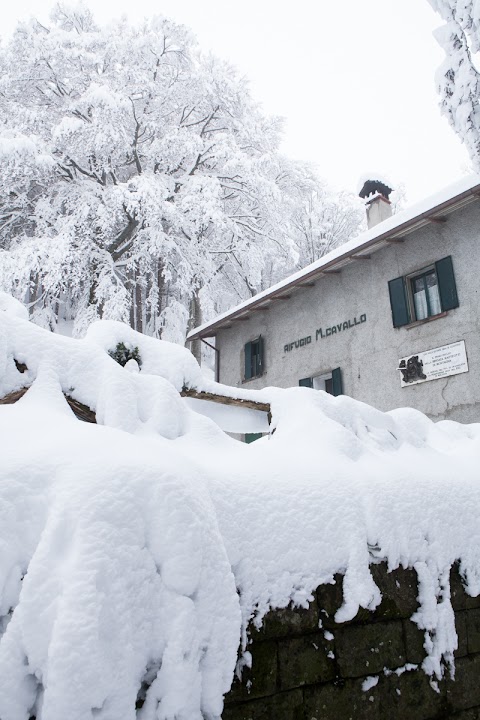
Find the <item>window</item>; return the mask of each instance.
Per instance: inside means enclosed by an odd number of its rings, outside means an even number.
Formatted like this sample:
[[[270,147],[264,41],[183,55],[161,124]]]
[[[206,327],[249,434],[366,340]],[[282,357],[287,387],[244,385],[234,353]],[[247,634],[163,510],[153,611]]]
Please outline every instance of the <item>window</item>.
[[[342,377],[340,368],[337,368],[328,373],[299,380],[299,386],[308,387],[318,390],[323,390],[328,393],[337,396],[343,394]]]
[[[455,308],[459,305],[451,255],[414,274],[394,279],[389,282],[389,291],[393,322],[394,327],[400,327],[420,320],[424,320]]]
[[[263,339],[260,335],[258,338],[245,344],[245,370],[244,379],[247,380],[259,377],[264,373],[264,344]]]
[[[263,433],[246,433],[245,436],[245,443],[250,444],[263,437]]]
[[[407,279],[409,281],[413,302],[413,313],[416,320],[421,320],[441,313],[442,311],[438,285],[435,269],[430,269],[423,273]]]

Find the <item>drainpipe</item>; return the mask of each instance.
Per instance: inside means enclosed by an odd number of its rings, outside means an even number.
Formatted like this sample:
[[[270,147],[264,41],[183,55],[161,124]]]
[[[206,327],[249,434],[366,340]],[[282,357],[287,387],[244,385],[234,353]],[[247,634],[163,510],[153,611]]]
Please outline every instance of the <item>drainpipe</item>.
[[[208,342],[203,338],[200,338],[201,341],[210,348],[214,350],[216,354],[215,361],[215,381],[219,383],[220,371],[220,352],[218,348]]]

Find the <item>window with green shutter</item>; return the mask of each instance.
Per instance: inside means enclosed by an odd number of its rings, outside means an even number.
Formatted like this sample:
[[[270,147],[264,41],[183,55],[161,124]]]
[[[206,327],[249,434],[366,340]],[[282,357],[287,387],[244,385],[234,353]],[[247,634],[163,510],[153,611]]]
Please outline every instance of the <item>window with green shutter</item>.
[[[299,386],[311,388],[317,390],[322,390],[335,396],[343,394],[341,370],[339,367],[330,372],[299,380]]]
[[[459,305],[455,279],[453,271],[453,265],[451,255],[435,263],[435,268],[438,282],[442,311],[446,311],[457,308]]]
[[[459,304],[451,256],[447,256],[428,267],[404,277],[399,277],[389,282],[389,292],[393,323],[394,327],[400,327],[415,322],[435,317],[449,310],[456,308]]]
[[[404,277],[399,277],[389,282],[389,291],[393,323],[394,327],[400,327],[409,323],[410,319],[405,282]]]
[[[244,352],[245,362],[244,380],[249,380],[261,376],[264,372],[264,341],[261,335],[259,337],[245,344]]]
[[[313,388],[313,378],[309,377],[310,378],[304,378],[299,380],[299,386],[304,387]]]
[[[245,358],[245,365],[244,380],[248,380],[252,378],[252,341],[245,344],[244,354]]]
[[[245,443],[249,444],[263,437],[263,433],[246,433],[245,436]]]
[[[337,396],[343,394],[343,389],[341,369],[336,367],[332,372],[332,395]]]

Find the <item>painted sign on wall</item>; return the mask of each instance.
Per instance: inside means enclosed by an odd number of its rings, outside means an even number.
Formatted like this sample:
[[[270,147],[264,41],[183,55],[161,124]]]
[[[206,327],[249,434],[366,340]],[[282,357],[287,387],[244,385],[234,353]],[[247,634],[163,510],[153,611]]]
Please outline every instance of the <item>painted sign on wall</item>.
[[[458,374],[468,372],[468,365],[464,341],[458,341],[458,342],[423,352],[400,359],[398,368],[400,372],[401,386],[403,387],[428,381]]]
[[[351,320],[345,321],[327,328],[318,328],[316,331],[316,339],[327,337],[337,333],[338,332],[344,331],[361,324],[366,322],[366,314],[361,314],[359,320],[355,317]]]
[[[316,330],[315,341],[322,339],[349,329],[366,322],[367,317],[366,314],[361,314],[359,320],[354,316],[353,321],[350,319],[329,327],[323,328],[319,328]],[[304,347],[312,342],[312,336],[308,334],[308,336],[284,345],[284,353],[289,352],[300,347]]]

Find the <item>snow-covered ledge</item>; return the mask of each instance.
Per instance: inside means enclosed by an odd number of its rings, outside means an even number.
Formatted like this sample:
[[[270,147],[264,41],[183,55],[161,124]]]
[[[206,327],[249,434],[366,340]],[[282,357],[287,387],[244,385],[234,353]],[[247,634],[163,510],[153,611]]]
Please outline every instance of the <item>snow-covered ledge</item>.
[[[132,718],[194,720],[219,718],[234,676],[239,646],[241,662],[249,664],[249,627],[260,627],[269,610],[294,605],[310,609],[318,589],[342,575],[342,601],[335,613],[335,623],[349,623],[362,608],[371,612],[381,607],[382,593],[371,564],[382,560],[390,570],[416,568],[419,604],[411,620],[422,633],[425,655],[421,667],[428,681],[437,682],[454,671],[457,640],[451,597],[450,570],[456,561],[469,598],[480,592],[480,426],[431,421],[411,408],[383,413],[347,397],[334,397],[305,388],[268,389],[248,395],[271,405],[273,433],[249,446],[233,441],[210,419],[194,411],[180,394],[184,387],[208,388],[194,359],[184,348],[145,337],[118,323],[95,323],[81,341],[52,334],[29,323],[15,303],[5,303],[0,313],[0,398],[28,385],[30,390],[14,404],[0,406],[0,717],[4,720],[63,720],[67,717],[125,720]],[[95,411],[97,424],[79,422],[65,400],[65,394]],[[121,366],[109,355],[121,342],[141,359]]]

